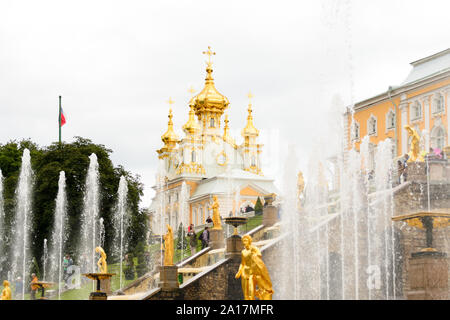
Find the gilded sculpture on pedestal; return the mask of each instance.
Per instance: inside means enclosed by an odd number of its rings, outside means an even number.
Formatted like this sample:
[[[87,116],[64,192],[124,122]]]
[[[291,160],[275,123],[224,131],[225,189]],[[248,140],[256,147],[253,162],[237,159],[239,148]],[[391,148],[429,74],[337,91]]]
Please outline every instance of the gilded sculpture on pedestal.
[[[419,161],[423,162],[424,160],[422,155],[420,155],[420,137],[416,130],[411,127],[412,126],[406,125],[403,127],[407,130],[408,136],[411,136],[411,143],[410,150],[408,153],[409,157],[408,162],[412,162]]]
[[[173,264],[174,247],[173,242],[173,231],[170,225],[167,224],[167,232],[164,236],[164,250],[165,248],[164,255],[164,266],[172,266]]]
[[[5,280],[3,282],[4,289],[2,290],[1,299],[2,300],[10,300],[12,299],[11,290],[10,286],[9,281]]]
[[[242,260],[238,271],[235,277],[236,279],[241,278],[242,289],[245,300],[255,300],[255,297],[261,300],[271,300],[273,294],[272,283],[267,268],[262,260],[262,256],[260,250],[256,246],[252,245],[252,238],[248,235],[244,235],[242,238],[244,248],[241,253]]]
[[[107,267],[106,256],[107,258],[105,251],[100,247],[96,247],[94,251],[100,254],[100,258],[97,263],[97,265],[99,269],[99,273],[107,273]]]
[[[211,207],[213,214],[212,221],[213,219],[213,229],[217,229],[220,230],[222,229],[221,224],[219,209],[219,205],[218,201],[217,196],[213,196],[213,203]]]

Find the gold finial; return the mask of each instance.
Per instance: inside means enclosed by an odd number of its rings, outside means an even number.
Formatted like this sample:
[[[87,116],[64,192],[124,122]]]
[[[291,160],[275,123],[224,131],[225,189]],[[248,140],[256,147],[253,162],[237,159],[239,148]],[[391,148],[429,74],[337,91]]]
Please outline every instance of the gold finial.
[[[203,51],[203,55],[204,54],[208,55],[209,59],[207,63],[208,63],[208,66],[211,66],[212,65],[211,56],[216,54],[215,52],[211,51],[211,47],[209,45],[208,47],[208,51]]]
[[[194,86],[190,86],[188,90],[188,92],[192,94],[195,93],[196,90],[192,87]]]
[[[248,105],[248,112],[247,123],[246,127],[242,130],[242,134],[243,136],[247,136],[251,135],[258,136],[259,132],[254,126],[253,124],[252,109],[252,105],[250,102]],[[254,96],[250,91],[247,96],[250,99],[254,97]]]

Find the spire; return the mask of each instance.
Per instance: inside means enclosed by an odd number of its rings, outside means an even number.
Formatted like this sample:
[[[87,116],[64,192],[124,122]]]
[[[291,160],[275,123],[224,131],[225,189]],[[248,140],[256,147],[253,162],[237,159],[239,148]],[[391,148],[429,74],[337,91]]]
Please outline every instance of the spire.
[[[174,143],[178,141],[178,138],[173,129],[173,123],[172,119],[173,117],[172,113],[172,109],[170,106],[169,112],[168,118],[169,118],[167,131],[161,136],[161,138],[167,148],[168,144],[169,145]],[[170,98],[169,98],[168,102],[171,107],[171,105],[175,102]]]
[[[184,131],[188,134],[193,134],[197,133],[201,131],[201,127],[200,126],[195,118],[195,115],[194,110],[192,105],[191,104],[189,114],[189,118],[186,124],[182,127]]]
[[[248,109],[248,114],[246,127],[242,130],[242,136],[257,136],[259,135],[259,131],[255,128],[253,124],[252,109],[251,99],[254,97],[252,93],[250,91],[248,95],[249,100]]]

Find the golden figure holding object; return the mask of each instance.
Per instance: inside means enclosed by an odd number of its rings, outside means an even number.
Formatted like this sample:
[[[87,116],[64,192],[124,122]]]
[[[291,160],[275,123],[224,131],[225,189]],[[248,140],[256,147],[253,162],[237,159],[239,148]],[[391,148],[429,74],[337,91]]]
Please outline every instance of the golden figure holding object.
[[[99,269],[99,273],[107,273],[107,267],[106,256],[107,258],[105,251],[99,246],[95,248],[95,252],[96,252],[100,254],[100,259],[97,261],[97,265]]]
[[[170,225],[167,224],[167,232],[164,236],[164,250],[165,248],[164,255],[164,266],[172,266],[173,264],[174,247],[173,242],[173,231]]]
[[[5,280],[3,282],[4,289],[2,290],[1,299],[2,300],[12,300],[11,290],[10,286],[9,281]]]
[[[256,246],[252,245],[252,238],[248,235],[244,235],[242,238],[244,248],[241,252],[242,260],[238,271],[235,277],[236,279],[241,278],[242,289],[245,300],[255,300],[255,297],[261,300],[272,300],[273,291],[270,277],[267,268],[262,260],[262,256],[260,250]]]
[[[410,150],[408,154],[409,158],[407,162],[414,162],[418,161],[422,162],[424,161],[423,157],[420,153],[420,137],[416,130],[411,127],[412,126],[406,125],[404,127],[407,131],[408,135],[412,137],[411,143]]]
[[[221,224],[221,222],[219,210],[219,205],[218,201],[217,196],[213,196],[213,203],[211,207],[213,214],[212,221],[213,219],[213,225],[214,225],[212,229],[215,230],[220,230],[222,229]]]

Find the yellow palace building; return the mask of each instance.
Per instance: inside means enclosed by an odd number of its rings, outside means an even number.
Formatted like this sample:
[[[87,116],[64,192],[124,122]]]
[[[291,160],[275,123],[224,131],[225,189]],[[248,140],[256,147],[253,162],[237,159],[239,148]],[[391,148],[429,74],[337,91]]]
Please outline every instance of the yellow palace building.
[[[169,110],[167,131],[161,136],[163,147],[157,151],[159,163],[157,182],[154,187],[155,193],[149,212],[151,229],[157,234],[165,231],[168,223],[175,231],[182,222],[185,228],[190,223],[199,228],[204,225],[208,216],[212,217],[213,195],[218,197],[220,216],[225,217],[242,213],[243,209],[249,206],[254,208],[258,196],[263,203],[265,194],[278,193],[272,179],[263,176],[260,157],[263,145],[258,143],[259,130],[253,125],[252,104],[248,103],[246,124],[241,133],[243,140],[242,144],[237,144],[235,139],[231,136],[228,117],[225,113],[229,106],[229,100],[215,88],[211,58],[215,53],[209,48],[204,54],[208,55],[205,84],[201,92],[191,98],[188,104],[188,120],[182,127],[185,136],[179,138],[174,130],[172,109]],[[169,105],[174,102],[169,98]]]
[[[353,111],[353,116],[350,108],[348,108],[345,117],[346,134],[345,141],[347,150],[355,147],[358,151],[363,137],[368,136],[370,140],[370,147],[375,148],[378,143],[386,139],[391,139],[395,148],[394,153],[397,157],[409,152],[410,140],[404,126],[409,124],[421,137],[421,150],[441,149],[450,144],[449,134],[450,130],[450,123],[448,113],[448,100],[450,89],[450,48],[411,63],[412,69],[406,79],[400,85],[391,87],[385,92],[355,104]]]

